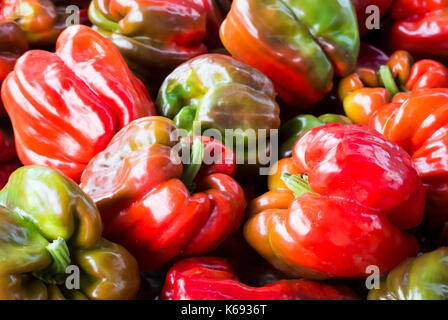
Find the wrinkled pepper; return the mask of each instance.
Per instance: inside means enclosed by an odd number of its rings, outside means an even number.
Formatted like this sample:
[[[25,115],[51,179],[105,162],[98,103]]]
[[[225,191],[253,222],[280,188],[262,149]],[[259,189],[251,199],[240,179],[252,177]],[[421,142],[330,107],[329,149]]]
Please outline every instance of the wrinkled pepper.
[[[390,32],[389,38],[392,49],[397,50],[406,50],[418,56],[446,56],[448,52],[448,2],[444,0],[427,0],[423,1],[409,0],[396,0],[391,9],[391,16],[395,23]]]
[[[271,131],[280,128],[280,109],[275,100],[276,96],[273,84],[264,74],[252,67],[227,56],[218,54],[207,54],[195,58],[183,64],[174,70],[165,80],[160,88],[156,103],[159,114],[173,119],[178,127],[187,131],[193,135],[200,135],[207,130],[217,139],[224,142],[230,147],[229,142],[233,145],[232,149],[236,149],[238,141],[245,141],[252,136],[258,137],[260,129],[263,136],[270,137]],[[234,130],[229,138],[232,141],[226,141],[226,130]],[[250,152],[251,146],[245,142],[245,151]],[[216,135],[212,130],[217,130]]]
[[[125,246],[138,260],[141,270],[145,272],[156,269],[171,260],[187,256],[207,254],[217,248],[219,244],[236,231],[242,222],[246,205],[244,192],[237,182],[232,178],[235,172],[235,154],[216,140],[203,137],[188,137],[177,140],[177,128],[171,120],[163,117],[147,117],[132,122],[116,135],[105,150],[101,152],[90,162],[81,178],[81,188],[97,203],[104,222],[104,233],[105,237]]]
[[[313,279],[324,279],[334,277],[366,277],[366,268],[371,265],[378,266],[382,274],[386,274],[405,259],[418,253],[418,242],[414,237],[404,231],[418,226],[422,220],[425,202],[425,190],[409,155],[398,146],[386,140],[383,136],[366,126],[329,124],[308,131],[297,141],[291,158],[281,159],[268,178],[269,192],[252,201],[248,209],[249,219],[244,229],[245,237],[249,244],[274,266],[286,274]]]
[[[357,298],[355,294],[345,287],[333,287],[329,285],[305,280],[282,280],[260,287],[251,287],[241,283],[230,264],[225,259],[212,257],[204,257],[202,258],[192,258],[181,261],[175,264],[168,272],[162,294],[162,300],[352,300]]]
[[[126,59],[131,68],[139,72],[143,68],[171,70],[180,64],[194,57],[207,52],[206,43],[212,46],[218,45],[219,41],[218,28],[224,17],[217,0],[132,0],[128,1],[110,0],[93,0],[89,8],[89,17],[96,29],[114,43]]]
[[[75,183],[56,171],[47,167],[31,166],[18,169],[12,174],[8,183],[0,192],[0,299],[30,299],[34,300],[39,299],[132,299],[139,288],[140,278],[136,260],[123,247],[101,238],[101,221],[99,213],[94,203]],[[68,274],[66,272],[68,266],[78,267],[80,277],[78,289],[69,288],[66,283]]]
[[[352,74],[342,79],[339,85],[339,97],[343,101],[345,113],[354,123],[367,125],[372,114],[381,107],[391,102],[393,97],[398,94],[415,90],[427,88],[448,88],[448,69],[440,63],[434,60],[426,59],[418,61],[414,65],[412,56],[407,51],[396,51],[392,55],[386,65],[380,67],[378,70],[371,68],[360,67]]]
[[[66,12],[66,7],[57,6],[50,0],[0,0],[0,20],[16,21],[21,28],[25,32],[28,43],[34,47],[38,46],[43,47],[53,45],[56,41],[59,35],[67,26],[67,20],[71,14]]]
[[[155,108],[143,84],[134,77],[116,48],[106,39],[86,26],[78,25],[67,28],[58,38],[56,53],[38,50],[29,51],[17,61],[14,71],[10,73],[2,86],[2,100],[13,125],[18,155],[24,165],[34,164],[50,166],[59,170],[69,177],[78,180],[87,163],[95,154],[104,149],[117,131],[133,120],[143,116],[155,114]]]
[[[448,100],[448,89],[444,88],[436,89],[417,89],[409,93],[397,95],[392,102],[378,109],[370,118],[369,125],[376,130],[384,135],[391,141],[401,146],[411,155],[427,191],[427,213],[426,217],[428,221],[441,222],[448,221]]]
[[[280,128],[279,133],[280,142],[281,142],[279,153],[281,158],[291,157],[294,146],[297,140],[306,132],[311,129],[331,123],[338,123],[347,125],[352,123],[350,119],[342,115],[332,114],[325,114],[318,117],[311,115],[300,115],[293,118],[288,121]]]
[[[235,57],[262,71],[274,82],[276,89],[282,99],[290,105],[303,108],[310,103],[314,103],[322,99],[332,88],[334,75],[346,76],[354,70],[359,50],[360,42],[355,10],[350,0],[329,1],[325,0],[309,0],[303,1],[285,0],[235,0],[228,15],[221,26],[220,32],[222,41],[227,50]]]
[[[418,257],[408,259],[389,273],[387,277],[381,281],[379,289],[373,289],[369,292],[368,299],[371,300],[448,300],[448,248],[440,248],[432,252],[426,253]]]

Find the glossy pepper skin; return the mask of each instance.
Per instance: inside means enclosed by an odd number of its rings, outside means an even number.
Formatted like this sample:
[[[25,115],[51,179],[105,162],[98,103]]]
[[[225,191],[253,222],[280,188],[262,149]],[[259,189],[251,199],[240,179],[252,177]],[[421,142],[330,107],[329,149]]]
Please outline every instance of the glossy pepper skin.
[[[398,146],[388,141],[384,137],[368,127],[355,125],[328,124],[308,131],[296,142],[292,157],[280,160],[269,179],[269,191],[251,202],[248,212],[250,218],[244,229],[245,237],[249,244],[278,269],[291,276],[300,276],[312,279],[324,279],[334,277],[366,277],[366,266],[375,265],[385,274],[408,257],[416,255],[418,251],[418,243],[415,238],[403,231],[418,226],[422,220],[425,201],[424,188],[408,154]],[[300,180],[298,175],[307,175]]]
[[[365,35],[370,31],[367,27],[366,23],[368,18],[370,14],[367,10],[369,6],[376,6],[379,10],[381,17],[385,15],[392,4],[394,0],[352,0],[353,3],[356,9],[356,13],[358,20],[359,29],[361,35]]]
[[[343,101],[344,109],[348,117],[355,123],[367,125],[371,116],[381,107],[391,102],[394,96],[409,91],[427,88],[444,88],[448,87],[448,69],[443,65],[435,60],[425,59],[414,63],[411,54],[405,51],[396,51],[391,56],[387,64],[377,69],[372,68],[360,67],[352,74],[342,79],[339,85],[339,97]]]
[[[448,280],[448,248],[444,247],[417,257],[408,259],[393,270],[388,274],[387,278],[382,281],[379,289],[373,289],[369,292],[368,299],[371,300],[448,300],[448,292],[447,288]]]
[[[143,116],[155,114],[155,108],[144,86],[131,72],[116,48],[106,39],[86,26],[78,25],[67,28],[58,39],[56,53],[37,50],[29,51],[17,61],[14,71],[9,74],[2,87],[2,99],[13,125],[18,155],[21,161],[26,165],[36,164],[49,166],[58,169],[69,177],[78,180],[89,160],[105,147],[118,130],[133,120]]]
[[[334,114],[325,114],[318,117],[311,115],[300,115],[293,118],[288,121],[281,127],[279,131],[280,139],[281,143],[279,153],[280,151],[280,157],[283,158],[291,157],[294,146],[297,140],[306,132],[311,129],[331,123],[338,123],[347,125],[352,123],[350,119],[342,115]]]
[[[181,261],[175,264],[168,272],[162,294],[162,300],[351,300],[356,299],[356,295],[346,288],[338,288],[328,285],[305,280],[282,280],[260,287],[251,287],[241,283],[230,264],[225,259],[212,257],[204,257],[202,258],[192,258]]]
[[[11,176],[8,183],[0,192],[0,299],[131,299],[137,292],[140,281],[137,262],[123,247],[101,238],[101,221],[99,213],[94,203],[76,184],[55,170],[47,167],[29,166],[16,170]],[[65,285],[67,265],[76,265],[81,271],[80,290],[69,290]]]
[[[222,25],[220,31],[222,41],[227,50],[235,57],[262,71],[273,81],[280,96],[285,102],[291,105],[304,108],[304,104],[319,102],[332,88],[333,74],[346,76],[354,70],[359,50],[360,43],[355,11],[350,0],[335,1],[317,0],[296,1],[292,0],[283,1],[277,0],[235,0],[229,13]]]
[[[390,44],[393,49],[407,50],[413,54],[420,56],[445,56],[448,52],[448,47],[447,43],[448,37],[448,2],[444,0],[428,0],[424,1],[406,0],[396,0],[391,9],[391,16],[395,23],[390,34]]]
[[[96,29],[112,41],[126,59],[132,68],[139,72],[143,68],[171,70],[180,64],[194,57],[207,52],[206,42],[212,46],[219,44],[218,28],[224,17],[216,0],[130,0],[126,1],[114,0],[93,0],[89,8],[89,17]]]
[[[90,162],[81,178],[81,187],[97,203],[104,222],[104,236],[123,245],[137,258],[142,272],[154,270],[173,259],[212,252],[219,244],[236,231],[242,222],[246,205],[244,191],[232,177],[235,172],[235,157],[232,151],[225,148],[219,141],[200,137],[175,139],[177,128],[171,120],[163,117],[148,117],[134,121],[119,132],[104,151],[100,153]],[[195,160],[201,167],[193,182],[184,177],[189,174],[188,165],[182,165],[188,159],[180,158],[176,150],[193,145],[191,150],[194,154],[194,145],[202,142],[204,146],[204,162]]]
[[[49,46],[55,43],[59,35],[66,27],[66,20],[69,15],[65,12],[66,8],[57,6],[50,0],[0,0],[0,20],[16,21],[19,25],[21,29],[25,32],[27,40],[31,46]]]
[[[425,218],[439,222],[448,221],[448,157],[446,153],[448,146],[448,114],[447,110],[448,100],[448,89],[441,88],[437,89],[418,89],[409,93],[396,96],[393,102],[382,107],[374,113],[370,119],[369,125],[376,130],[384,135],[391,141],[401,146],[411,155],[427,191],[427,214]]]
[[[240,130],[255,129],[253,130],[264,129],[269,131],[280,126],[279,107],[275,100],[276,96],[273,84],[264,74],[248,65],[242,63],[231,57],[218,54],[207,54],[195,58],[183,64],[174,70],[165,80],[160,89],[156,103],[159,114],[173,119],[178,127],[186,130],[192,134],[199,134],[208,129],[217,129],[224,139],[226,129]],[[194,125],[200,126],[200,131],[196,132]]]

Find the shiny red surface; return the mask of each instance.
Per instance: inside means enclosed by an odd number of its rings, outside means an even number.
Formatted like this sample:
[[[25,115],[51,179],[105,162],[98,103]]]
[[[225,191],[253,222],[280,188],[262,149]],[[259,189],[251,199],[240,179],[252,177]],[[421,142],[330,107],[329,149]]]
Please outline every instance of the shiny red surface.
[[[133,76],[117,49],[108,41],[88,27],[78,25],[66,29],[58,39],[56,53],[37,50],[29,51],[18,60],[14,70],[5,81],[2,87],[2,99],[13,125],[19,158],[26,165],[36,164],[49,166],[58,169],[73,179],[78,179],[89,160],[106,146],[116,132],[122,127],[131,121],[142,116],[155,114],[155,109],[143,84]]]
[[[418,243],[413,237],[402,231],[418,226],[422,220],[425,201],[425,192],[421,181],[409,155],[397,145],[390,142],[373,130],[364,126],[332,124],[310,130],[297,141],[293,153],[294,174],[300,173],[307,175],[309,186],[314,193],[306,193],[288,201],[285,200],[289,192],[280,189],[271,191],[255,200],[251,208],[257,208],[254,217],[245,225],[245,236],[249,243],[273,265],[290,275],[319,279],[334,277],[366,277],[366,266],[377,265],[383,275],[410,256],[415,255],[418,251]],[[281,166],[289,172],[288,166]]]
[[[162,294],[162,299],[167,300],[349,300],[356,299],[356,295],[346,288],[338,288],[315,282],[304,280],[281,280],[262,287],[251,287],[241,283],[233,270],[226,260],[220,258],[208,257],[203,258],[193,258],[184,260],[174,265],[167,274],[164,288]]]

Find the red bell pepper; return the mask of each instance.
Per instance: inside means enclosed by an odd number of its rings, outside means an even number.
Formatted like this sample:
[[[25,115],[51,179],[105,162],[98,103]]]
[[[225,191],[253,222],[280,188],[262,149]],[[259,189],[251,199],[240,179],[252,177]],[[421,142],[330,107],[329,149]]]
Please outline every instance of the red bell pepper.
[[[233,269],[225,259],[210,257],[202,258],[190,258],[177,263],[171,268],[166,277],[166,281],[162,293],[162,300],[352,300],[357,298],[355,294],[348,289],[343,287],[340,288],[321,283],[304,280],[282,280],[260,287],[250,287],[240,282]]]
[[[418,243],[414,237],[404,232],[419,225],[422,220],[425,201],[425,190],[409,155],[398,146],[388,141],[381,135],[365,126],[330,124],[309,131],[300,137],[294,148],[292,157],[281,160],[276,171],[269,179],[269,191],[252,202],[249,209],[250,218],[245,227],[245,236],[249,244],[277,268],[290,276],[301,276],[313,279],[323,279],[333,277],[366,277],[366,267],[373,265],[378,266],[382,274],[387,273],[405,259],[418,253]]]
[[[392,4],[394,0],[352,0],[353,3],[356,9],[357,16],[358,20],[358,24],[360,31],[360,35],[364,35],[372,30],[367,29],[366,21],[369,17],[369,12],[367,12],[367,8],[372,5],[376,6],[379,10],[381,17],[385,15]]]
[[[434,89],[415,90],[405,94],[397,95],[391,103],[382,107],[371,116],[369,125],[384,135],[393,142],[401,146],[412,155],[413,160],[426,188],[428,201],[427,205],[428,209],[426,217],[428,221],[441,222],[448,221],[448,98],[448,89],[444,88]]]
[[[97,204],[104,222],[104,235],[129,249],[137,259],[142,271],[154,270],[171,260],[187,256],[207,254],[216,249],[218,245],[237,230],[242,222],[246,205],[244,192],[237,182],[232,178],[235,172],[235,156],[232,151],[216,140],[205,138],[185,138],[178,142],[172,138],[176,136],[177,129],[171,119],[160,117],[148,117],[134,121],[119,132],[104,151],[100,152],[89,164],[81,178],[81,187]],[[191,143],[193,160],[183,166],[180,160],[185,161],[175,152],[179,146],[188,149]],[[201,153],[200,144],[205,148]]]
[[[25,165],[37,164],[50,166],[57,169],[74,179],[78,179],[90,159],[105,147],[118,130],[133,120],[143,116],[155,114],[155,109],[144,86],[131,72],[118,51],[110,42],[88,27],[80,25],[67,28],[58,38],[56,53],[37,50],[28,51],[17,61],[14,71],[9,74],[2,87],[2,99],[13,124],[18,156]]]
[[[395,50],[399,49],[408,51],[415,55],[432,56],[443,56],[448,54],[448,1],[444,0],[427,0],[423,1],[409,0],[396,0],[391,9],[391,16],[396,22],[391,31],[390,38],[391,47]]]
[[[444,88],[448,87],[448,69],[440,63],[434,60],[425,59],[419,61],[414,64],[412,56],[407,51],[395,51],[385,65],[375,68],[367,67],[360,67],[352,74],[342,79],[339,85],[339,97],[343,101],[345,113],[354,123],[367,125],[372,114],[381,107],[390,102],[394,96],[402,92],[426,88]]]
[[[132,69],[139,73],[147,73],[148,69],[152,71],[147,75],[154,77],[155,72],[166,74],[182,63],[196,56],[206,53],[208,49],[221,46],[218,33],[219,27],[224,17],[216,0],[130,0],[126,1],[118,0],[93,0],[89,8],[89,17],[93,24],[95,29],[109,39],[121,52]]]

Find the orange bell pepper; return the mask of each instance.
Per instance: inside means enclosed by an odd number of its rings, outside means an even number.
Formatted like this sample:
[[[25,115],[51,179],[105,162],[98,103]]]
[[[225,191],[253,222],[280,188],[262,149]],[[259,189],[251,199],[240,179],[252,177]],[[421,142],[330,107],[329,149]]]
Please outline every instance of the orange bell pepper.
[[[354,73],[342,79],[339,85],[338,93],[341,100],[343,101],[344,109],[347,115],[354,123],[367,125],[372,114],[381,107],[391,102],[392,98],[401,92],[407,92],[413,90],[425,88],[444,88],[448,87],[448,69],[440,63],[434,60],[425,59],[413,64],[412,56],[407,51],[396,51],[390,58],[386,65],[377,70],[362,67],[357,69]]]
[[[378,109],[371,117],[369,121],[370,126],[386,136],[389,140],[400,145],[410,154],[421,177],[427,192],[427,214],[425,218],[429,221],[438,222],[448,221],[448,95],[448,88],[433,88],[415,90],[409,93],[396,96],[392,102]]]

